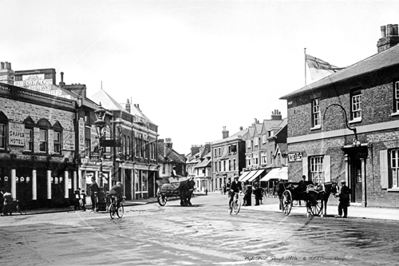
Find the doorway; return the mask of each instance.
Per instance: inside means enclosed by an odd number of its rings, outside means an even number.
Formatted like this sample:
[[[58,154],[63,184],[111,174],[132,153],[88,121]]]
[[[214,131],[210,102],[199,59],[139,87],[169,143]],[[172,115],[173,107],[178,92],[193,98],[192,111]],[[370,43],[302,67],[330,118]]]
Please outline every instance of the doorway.
[[[350,187],[352,192],[351,195],[351,202],[361,202],[362,200],[362,169],[361,160],[357,156],[353,156],[351,162],[351,169],[349,177],[349,182],[348,186]]]

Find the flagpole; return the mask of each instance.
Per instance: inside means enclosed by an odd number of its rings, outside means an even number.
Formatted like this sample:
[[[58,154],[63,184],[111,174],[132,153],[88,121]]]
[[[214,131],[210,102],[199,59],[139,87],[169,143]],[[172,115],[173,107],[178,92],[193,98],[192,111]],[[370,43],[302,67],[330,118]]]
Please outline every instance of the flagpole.
[[[307,85],[306,76],[307,72],[306,74],[306,48],[304,48],[304,57],[305,55],[304,65],[305,79],[305,87]]]

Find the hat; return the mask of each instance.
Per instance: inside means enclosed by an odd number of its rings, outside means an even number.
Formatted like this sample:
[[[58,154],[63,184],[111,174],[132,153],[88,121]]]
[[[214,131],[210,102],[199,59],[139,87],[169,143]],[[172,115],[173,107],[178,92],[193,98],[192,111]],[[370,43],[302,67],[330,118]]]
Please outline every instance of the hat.
[[[238,176],[234,176],[234,179],[238,179],[239,177]]]
[[[345,180],[341,180],[341,184],[345,184],[347,182]]]

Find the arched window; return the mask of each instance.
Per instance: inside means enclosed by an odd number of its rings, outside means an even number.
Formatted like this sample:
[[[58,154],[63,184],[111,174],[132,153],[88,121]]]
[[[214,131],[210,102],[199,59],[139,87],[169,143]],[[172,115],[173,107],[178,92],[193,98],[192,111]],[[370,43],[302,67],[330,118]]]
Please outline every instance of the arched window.
[[[3,112],[0,111],[0,150],[5,150],[6,148],[6,140],[7,134],[6,136],[8,121],[8,119]]]
[[[58,121],[56,121],[53,127],[54,132],[53,135],[53,141],[54,153],[59,154],[61,154],[62,146],[62,131],[63,129],[61,125]]]
[[[25,125],[24,135],[25,137],[25,145],[24,150],[28,152],[33,152],[34,150],[34,130],[35,124],[33,120],[29,115],[23,122]]]
[[[39,152],[46,153],[48,153],[48,129],[52,127],[51,126],[50,122],[46,119],[42,118],[37,122],[37,126],[40,128],[39,143]]]

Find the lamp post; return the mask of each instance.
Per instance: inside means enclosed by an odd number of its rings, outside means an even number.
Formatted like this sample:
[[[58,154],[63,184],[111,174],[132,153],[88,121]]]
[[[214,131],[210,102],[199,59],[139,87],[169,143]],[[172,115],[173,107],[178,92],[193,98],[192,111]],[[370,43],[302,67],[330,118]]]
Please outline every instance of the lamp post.
[[[94,111],[96,118],[95,125],[97,129],[97,133],[99,138],[99,158],[100,162],[99,179],[100,177],[99,183],[99,185],[102,189],[103,185],[103,177],[102,170],[103,172],[102,166],[103,148],[102,143],[103,145],[103,140],[104,134],[103,130],[105,126],[105,116],[106,110],[102,107],[100,102],[99,108]]]
[[[328,109],[333,106],[336,106],[341,108],[344,114],[345,118],[345,124],[348,129],[354,132],[355,138],[352,145],[354,147],[359,147],[361,144],[359,140],[358,141],[357,130],[355,127],[350,127],[349,125],[346,111],[342,105],[335,103],[328,105],[324,112],[323,117],[323,122],[325,119],[325,115]]]

